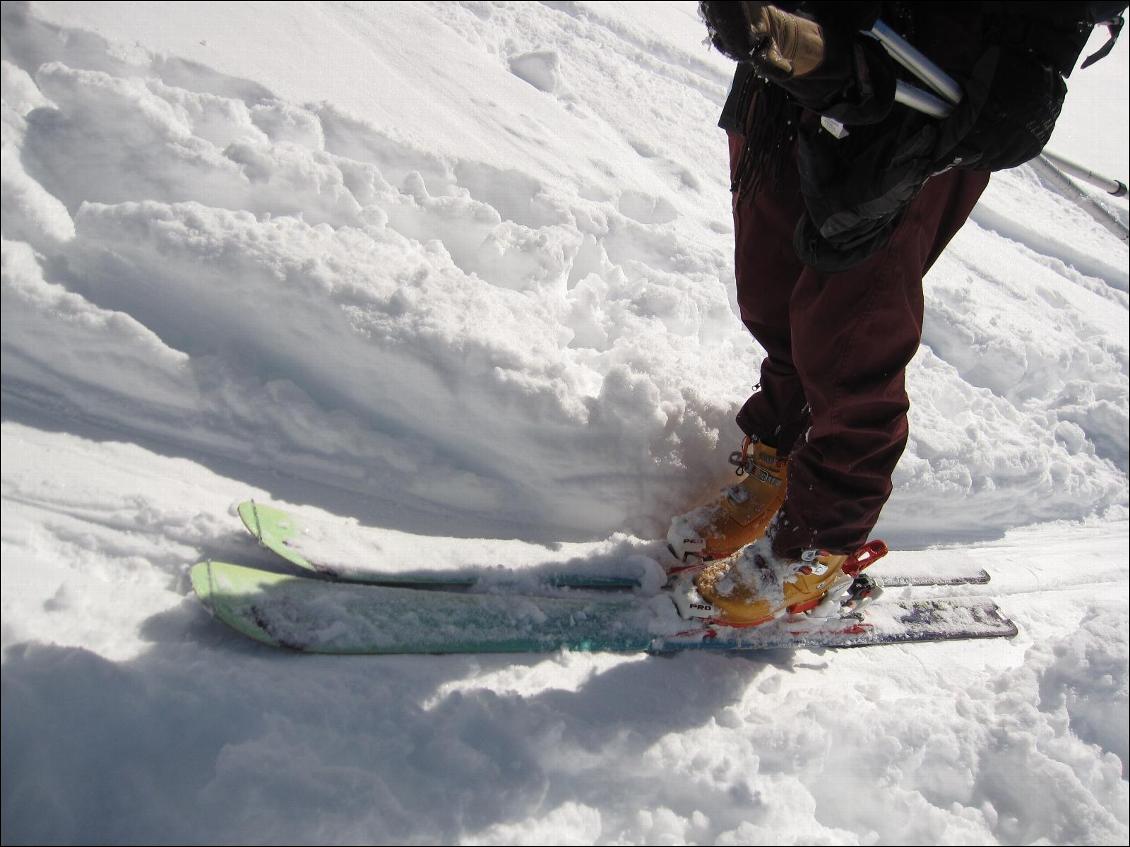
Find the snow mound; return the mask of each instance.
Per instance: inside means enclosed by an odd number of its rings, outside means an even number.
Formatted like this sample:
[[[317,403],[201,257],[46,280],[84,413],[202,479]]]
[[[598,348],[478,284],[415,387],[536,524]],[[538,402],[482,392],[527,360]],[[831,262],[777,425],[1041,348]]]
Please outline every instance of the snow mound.
[[[5,224],[5,396],[56,405],[121,431],[252,463],[377,499],[393,498],[424,522],[456,512],[487,524],[503,515],[508,533],[543,538],[595,538],[620,530],[651,537],[725,478],[723,456],[739,438],[731,417],[756,380],[759,351],[733,315],[725,211],[723,146],[711,121],[691,119],[717,109],[718,75],[685,55],[668,55],[621,22],[503,10],[468,17],[463,61],[487,61],[509,50],[511,70],[547,91],[566,73],[577,87],[592,76],[556,47],[567,36],[601,68],[614,58],[575,34],[620,32],[630,58],[612,67],[648,77],[653,94],[675,90],[691,111],[663,143],[648,128],[653,106],[616,104],[619,87],[578,87],[556,108],[563,125],[554,138],[538,131],[510,167],[425,147],[328,102],[292,102],[240,77],[136,49],[125,58],[96,36],[48,24],[16,6],[5,7]],[[1072,226],[1079,210],[1026,177],[1005,175],[984,206],[1008,215],[1020,186],[1033,213],[1023,231],[967,227],[930,277],[925,349],[911,370],[914,434],[880,531],[902,544],[998,533],[1014,523],[1084,515],[1126,500],[1127,408],[1126,273],[1117,260],[1076,261],[1126,249],[1087,225],[1088,250],[1066,251],[1043,236]],[[615,168],[600,147],[571,143],[570,126],[590,135],[592,116],[619,110]],[[82,318],[82,332],[61,334],[54,312],[60,297]],[[574,181],[562,171],[586,159],[605,176]],[[505,17],[518,15],[525,41],[500,39]],[[724,202],[713,214],[702,213],[706,186]]]
[[[762,355],[736,317],[725,139],[715,126],[733,67],[705,45],[694,3],[118,4],[4,3],[0,87],[2,353],[2,840],[6,843],[1127,843],[1128,293],[1125,203],[1103,200],[1114,227],[1101,225],[1038,166],[997,175],[967,226],[927,277],[924,344],[909,373],[912,436],[879,532],[899,549],[885,562],[931,571],[958,562],[990,570],[991,584],[937,589],[940,595],[994,596],[1020,629],[1013,641],[664,659],[614,655],[305,658],[267,650],[216,624],[191,594],[186,569],[204,559],[282,568],[239,524],[232,503],[269,499],[321,524],[345,560],[452,568],[632,567],[656,574],[666,524],[731,478],[725,458],[739,440],[732,416],[755,384]],[[1098,104],[1075,112],[1081,142],[1056,148],[1086,162],[1092,140],[1126,157],[1126,38],[1109,59],[1072,77],[1073,98],[1091,89]]]

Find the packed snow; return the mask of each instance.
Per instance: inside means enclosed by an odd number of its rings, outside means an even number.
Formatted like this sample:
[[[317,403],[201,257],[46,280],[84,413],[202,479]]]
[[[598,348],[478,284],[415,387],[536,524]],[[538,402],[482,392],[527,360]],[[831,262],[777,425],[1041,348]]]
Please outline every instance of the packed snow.
[[[1127,843],[1128,825],[1130,259],[1127,206],[1034,164],[996,175],[971,219],[927,278],[924,344],[909,371],[912,437],[877,533],[897,549],[883,566],[988,568],[990,585],[938,588],[937,595],[994,597],[1021,630],[1011,641],[661,658],[562,652],[548,656],[315,657],[270,650],[215,622],[192,594],[187,569],[204,558],[285,570],[241,528],[233,505],[249,498],[288,506],[369,568],[506,566],[520,570],[582,560],[592,569],[655,568],[667,522],[729,481],[735,411],[751,390],[763,354],[736,317],[725,139],[715,125],[733,68],[705,45],[693,2],[640,3],[3,3],[2,53],[2,826],[4,843]],[[1076,74],[1051,149],[1126,181],[1130,53],[1125,36],[1109,58]]]

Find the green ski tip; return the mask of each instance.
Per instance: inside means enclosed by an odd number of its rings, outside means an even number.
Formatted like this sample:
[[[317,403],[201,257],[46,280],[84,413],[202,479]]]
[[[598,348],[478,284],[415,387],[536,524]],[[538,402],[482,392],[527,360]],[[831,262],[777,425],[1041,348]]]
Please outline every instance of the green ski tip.
[[[274,507],[257,503],[252,499],[239,504],[238,513],[245,527],[262,545],[296,566],[309,570],[317,570],[314,565],[287,543],[299,535],[300,529],[296,521],[284,511]]]

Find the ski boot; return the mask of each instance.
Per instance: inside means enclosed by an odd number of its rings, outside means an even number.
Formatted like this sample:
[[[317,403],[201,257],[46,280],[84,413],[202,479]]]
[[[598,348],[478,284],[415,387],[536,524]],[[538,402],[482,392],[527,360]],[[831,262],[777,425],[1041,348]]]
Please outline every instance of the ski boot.
[[[799,559],[781,559],[772,552],[770,539],[763,538],[725,559],[706,564],[696,575],[683,575],[673,592],[682,617],[703,619],[713,624],[735,627],[759,626],[787,615],[807,614],[815,618],[841,617],[853,613],[882,593],[879,585],[859,572],[887,553],[886,545],[880,541],[871,542],[850,555],[807,550]]]
[[[668,532],[668,547],[677,561],[666,568],[669,574],[700,568],[703,563],[724,558],[764,536],[766,529],[785,500],[787,458],[778,458],[776,449],[746,436],[740,450],[731,454],[730,461],[736,468],[736,475],[745,479],[724,489],[716,499],[706,505],[673,519]]]

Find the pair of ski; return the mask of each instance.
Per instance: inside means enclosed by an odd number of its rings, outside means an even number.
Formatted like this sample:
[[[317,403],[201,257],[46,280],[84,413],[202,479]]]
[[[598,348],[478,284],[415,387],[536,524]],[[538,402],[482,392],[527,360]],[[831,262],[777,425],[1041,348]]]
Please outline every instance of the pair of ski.
[[[302,546],[303,525],[283,510],[249,501],[238,507],[244,526],[264,546],[307,574],[300,576],[205,560],[191,568],[191,581],[199,598],[212,614],[242,634],[264,643],[311,653],[351,654],[552,652],[562,650],[668,653],[691,649],[734,650],[848,646],[1014,636],[1018,630],[991,601],[982,598],[896,599],[889,593],[861,610],[830,619],[797,616],[754,628],[734,628],[681,617],[670,588],[647,594],[632,575],[608,576],[569,570],[540,575],[536,585],[520,573],[476,570],[385,573],[358,570],[318,561],[317,551]],[[986,571],[937,577],[901,575],[894,572],[873,576],[882,588],[987,583]]]

